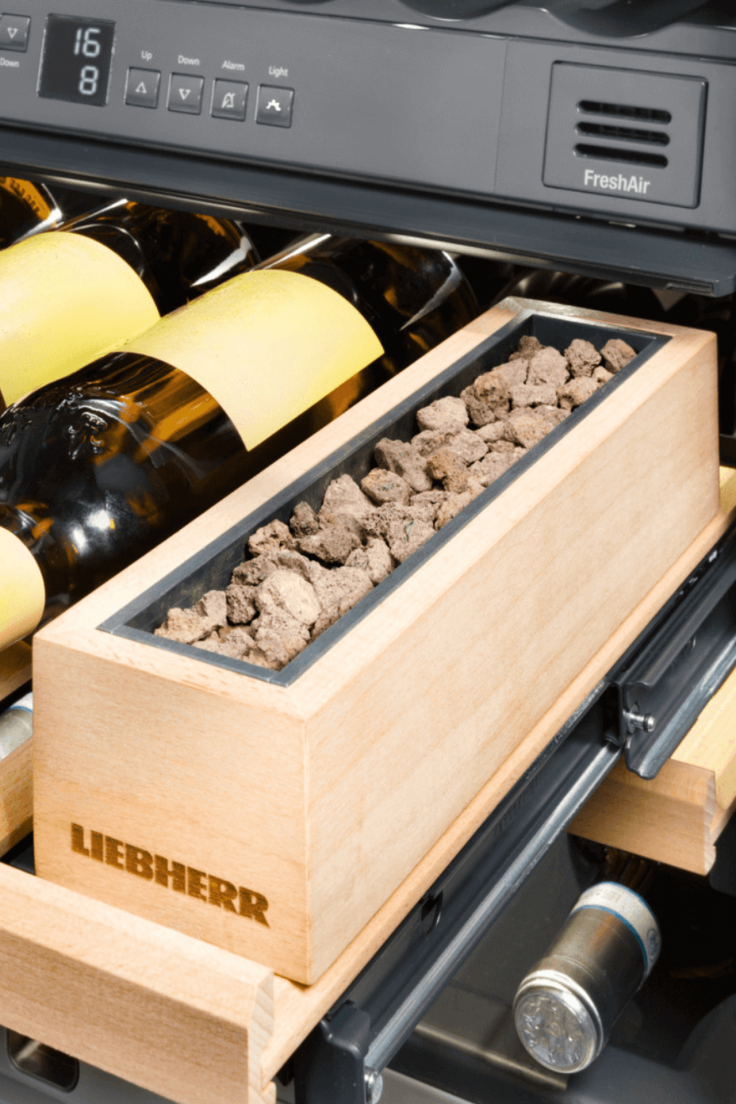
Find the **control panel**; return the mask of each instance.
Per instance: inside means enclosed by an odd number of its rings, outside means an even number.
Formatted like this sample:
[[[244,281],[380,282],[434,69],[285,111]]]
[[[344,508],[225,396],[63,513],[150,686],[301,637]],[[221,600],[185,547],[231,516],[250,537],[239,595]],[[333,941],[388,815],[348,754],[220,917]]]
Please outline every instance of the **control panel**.
[[[0,12],[0,125],[97,139],[120,148],[167,150],[210,160],[253,165],[437,194],[588,213],[623,222],[641,221],[736,233],[736,210],[731,197],[736,168],[736,136],[732,124],[732,105],[736,100],[736,66],[731,59],[680,54],[622,44],[568,42],[471,30],[467,24],[440,26],[332,16],[324,4],[287,10],[187,0],[55,0],[12,0],[12,11]]]
[[[57,0],[51,11],[25,1],[0,18],[0,117],[6,121],[102,137],[135,144],[146,143],[232,159],[252,160],[484,193],[493,191],[506,42],[501,40],[367,22],[361,24],[320,16],[159,0]],[[476,131],[479,140],[467,143],[466,128]]]

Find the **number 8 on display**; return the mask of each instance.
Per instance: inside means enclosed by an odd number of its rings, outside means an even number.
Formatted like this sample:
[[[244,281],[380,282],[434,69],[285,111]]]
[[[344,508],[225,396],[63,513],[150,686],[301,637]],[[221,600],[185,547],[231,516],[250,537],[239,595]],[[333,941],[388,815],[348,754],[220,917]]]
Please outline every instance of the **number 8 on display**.
[[[89,65],[82,68],[78,87],[80,94],[91,96],[97,92],[99,75],[99,71],[97,67]]]

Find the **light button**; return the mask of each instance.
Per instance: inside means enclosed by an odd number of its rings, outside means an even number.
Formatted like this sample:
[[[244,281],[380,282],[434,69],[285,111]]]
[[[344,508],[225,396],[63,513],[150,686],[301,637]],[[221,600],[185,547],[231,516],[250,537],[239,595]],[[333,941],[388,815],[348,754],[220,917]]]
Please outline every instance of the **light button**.
[[[29,17],[9,14],[4,14],[0,19],[0,50],[9,50],[21,52],[27,52],[30,26],[31,21]]]
[[[169,90],[168,111],[197,115],[201,114],[204,83],[204,77],[173,73],[171,77]]]
[[[258,91],[258,104],[256,114],[256,121],[260,124],[287,128],[291,126],[294,95],[294,90],[280,87],[261,85]]]
[[[243,121],[246,117],[246,110],[248,87],[246,83],[227,81],[217,79],[214,83],[212,106],[211,113],[213,117]]]
[[[157,108],[161,75],[159,71],[136,68],[130,68],[128,72],[125,101],[129,105],[150,108]]]

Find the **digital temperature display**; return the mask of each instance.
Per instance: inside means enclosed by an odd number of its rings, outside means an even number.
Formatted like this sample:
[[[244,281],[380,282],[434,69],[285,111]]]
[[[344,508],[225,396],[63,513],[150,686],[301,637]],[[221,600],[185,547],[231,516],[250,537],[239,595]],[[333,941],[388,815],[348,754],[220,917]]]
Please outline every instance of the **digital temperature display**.
[[[109,21],[49,15],[47,21],[38,95],[48,98],[100,106],[106,104],[116,23]]]

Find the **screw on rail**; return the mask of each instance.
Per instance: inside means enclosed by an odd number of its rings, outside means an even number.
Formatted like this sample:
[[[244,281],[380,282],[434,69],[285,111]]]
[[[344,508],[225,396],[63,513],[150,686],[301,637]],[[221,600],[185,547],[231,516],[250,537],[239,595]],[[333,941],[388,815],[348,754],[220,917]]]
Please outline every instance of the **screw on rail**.
[[[365,1074],[366,1100],[366,1104],[378,1104],[383,1092],[383,1079],[382,1075],[379,1071],[372,1069],[366,1069]]]
[[[624,712],[624,717],[627,723],[628,730],[630,734],[636,731],[643,731],[650,733],[654,730],[656,723],[654,716],[650,714],[643,714],[632,711]]]

